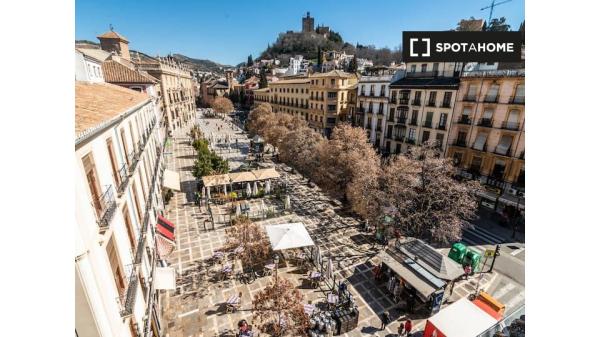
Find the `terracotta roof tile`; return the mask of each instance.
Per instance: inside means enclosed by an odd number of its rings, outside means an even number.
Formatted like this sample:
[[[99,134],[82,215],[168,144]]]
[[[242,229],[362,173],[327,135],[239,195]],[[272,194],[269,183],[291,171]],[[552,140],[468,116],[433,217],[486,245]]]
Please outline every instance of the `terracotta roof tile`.
[[[112,83],[144,83],[149,84],[156,83],[156,81],[148,75],[142,73],[134,69],[128,67],[116,61],[111,60],[103,63],[102,68],[104,75],[105,81]]]
[[[114,31],[110,31],[98,36],[97,38],[107,38],[120,39],[125,41],[128,42],[128,40],[123,36]]]
[[[83,132],[95,127],[116,117],[130,109],[151,98],[146,94],[108,83],[93,83],[77,81],[75,85],[75,137],[79,136]]]

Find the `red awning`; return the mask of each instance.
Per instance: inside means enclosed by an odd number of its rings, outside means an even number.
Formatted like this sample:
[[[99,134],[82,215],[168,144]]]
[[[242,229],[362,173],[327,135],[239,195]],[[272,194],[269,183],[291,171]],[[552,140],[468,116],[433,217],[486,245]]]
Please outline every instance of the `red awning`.
[[[167,238],[173,241],[175,240],[175,236],[174,231],[175,225],[160,215],[158,217],[157,224],[156,228],[158,232]]]

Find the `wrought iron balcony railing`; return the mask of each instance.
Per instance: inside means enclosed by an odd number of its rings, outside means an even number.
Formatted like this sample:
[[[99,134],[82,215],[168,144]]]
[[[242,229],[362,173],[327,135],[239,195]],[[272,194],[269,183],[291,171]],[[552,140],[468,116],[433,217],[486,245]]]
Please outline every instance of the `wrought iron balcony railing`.
[[[518,122],[510,122],[506,121],[502,123],[501,128],[503,129],[517,131],[520,129],[520,123]]]
[[[467,116],[466,115],[462,115],[457,122],[458,124],[462,124],[469,125],[472,123],[471,119]]]
[[[409,123],[410,125],[417,126],[418,124],[417,119],[411,119]]]
[[[464,139],[456,139],[452,144],[452,145],[462,147],[467,147],[466,140]]]
[[[117,191],[119,195],[121,195],[125,189],[129,180],[129,176],[126,163],[124,163],[118,171],[120,184],[119,185]]]
[[[112,185],[110,185],[102,195],[98,200],[93,200],[93,205],[98,211],[98,218],[97,223],[101,229],[105,229],[109,227],[110,223],[114,216],[116,208],[116,201]]]
[[[466,95],[463,97],[463,101],[470,102],[476,102],[476,96],[474,95]]]
[[[400,102],[397,104],[404,105],[408,105],[409,103],[409,98],[400,98],[398,102]]]
[[[493,120],[489,118],[480,118],[477,123],[478,126],[487,127],[492,127],[493,125]]]
[[[425,121],[424,121],[422,125],[423,127],[432,128],[432,121],[427,120]]]
[[[510,101],[511,104],[525,104],[525,97],[523,96],[514,96]]]
[[[421,104],[421,100],[419,99],[413,99],[412,101],[412,105],[416,106],[420,106]]]
[[[446,130],[446,124],[444,123],[439,123],[436,128],[439,130]]]

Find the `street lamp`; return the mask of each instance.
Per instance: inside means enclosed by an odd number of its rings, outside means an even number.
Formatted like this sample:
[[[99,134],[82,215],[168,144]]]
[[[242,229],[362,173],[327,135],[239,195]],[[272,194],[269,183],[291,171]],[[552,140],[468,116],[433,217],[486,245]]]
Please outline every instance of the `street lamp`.
[[[274,257],[275,270],[275,274],[276,284],[278,280],[278,268],[279,260],[279,256],[276,254]]]

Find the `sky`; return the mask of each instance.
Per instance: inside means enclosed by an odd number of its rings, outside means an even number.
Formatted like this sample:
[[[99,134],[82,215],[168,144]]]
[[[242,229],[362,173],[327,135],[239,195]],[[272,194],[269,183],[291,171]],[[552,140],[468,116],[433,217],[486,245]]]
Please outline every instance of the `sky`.
[[[378,0],[374,1],[360,0],[306,0],[302,1],[264,0],[245,1],[187,0],[146,0],[142,1],[124,0],[76,0],[75,21],[76,39],[84,39],[98,42],[97,36],[109,30],[109,25],[128,39],[130,49],[138,50],[152,56],[176,53],[199,59],[208,59],[225,65],[236,65],[247,60],[249,53],[256,59],[267,46],[275,41],[279,33],[290,30],[301,31],[301,19],[308,10],[315,19],[315,25],[322,24],[341,34],[345,42],[391,48],[398,47],[401,42],[402,31],[437,30],[454,29],[459,21],[471,17],[488,19],[489,10],[481,11],[483,7],[489,6],[492,0]],[[513,0],[494,8],[493,18],[505,16],[512,29],[516,30],[524,19],[525,6],[523,0]]]

